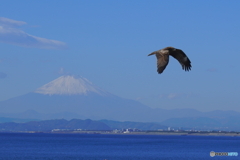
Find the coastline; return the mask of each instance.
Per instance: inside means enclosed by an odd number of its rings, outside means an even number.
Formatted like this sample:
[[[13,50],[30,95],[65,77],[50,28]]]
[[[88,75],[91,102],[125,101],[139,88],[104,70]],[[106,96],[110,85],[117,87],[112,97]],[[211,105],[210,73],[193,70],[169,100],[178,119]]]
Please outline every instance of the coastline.
[[[187,131],[182,132],[178,132],[160,131],[141,131],[137,132],[121,133],[117,133],[110,131],[53,131],[55,132],[51,131],[21,131],[17,132],[13,131],[15,132],[0,132],[1,133],[30,133],[32,134],[37,133],[60,134],[98,134],[121,135],[157,135],[174,136],[232,136],[240,136],[240,132],[185,132]]]

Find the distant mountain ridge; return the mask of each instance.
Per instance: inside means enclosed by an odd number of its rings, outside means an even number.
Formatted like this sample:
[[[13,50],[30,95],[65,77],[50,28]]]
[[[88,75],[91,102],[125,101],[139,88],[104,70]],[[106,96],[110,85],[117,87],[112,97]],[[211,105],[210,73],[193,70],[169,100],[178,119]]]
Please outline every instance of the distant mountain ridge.
[[[113,129],[120,129],[118,130],[130,128],[134,129],[134,128],[142,130],[154,130],[163,129],[167,129],[168,127],[159,123],[141,122],[135,122],[127,121],[121,122],[117,121],[105,120],[100,120],[100,122],[102,122],[106,124]]]
[[[173,127],[174,128],[194,129],[201,130],[214,130],[233,131],[240,131],[240,116],[230,116],[226,117],[188,117],[176,118],[172,118],[162,121],[160,124]]]
[[[135,128],[143,130],[152,130],[161,129],[165,129],[168,127],[159,124],[151,123],[128,122],[120,122],[103,120],[101,121],[95,121],[88,119],[84,120],[78,119],[73,119],[68,121],[64,119],[56,119],[54,120],[36,121],[32,121],[24,123],[18,123],[12,122],[4,123],[0,123],[0,131],[50,131],[55,129],[56,130],[105,130],[122,129]]]
[[[106,120],[101,120],[97,121],[88,119],[84,120],[78,119],[67,120],[63,119],[59,119],[39,121],[32,121],[21,123],[12,122],[8,122],[0,123],[0,132],[17,131],[40,131],[63,130],[118,130],[122,130],[132,128],[130,129],[147,130],[166,130],[170,129],[179,130],[196,130],[211,131],[215,130],[226,131],[240,131],[240,121],[231,124],[231,120],[226,123],[223,123],[215,119],[204,117],[200,117],[196,118],[190,117],[192,118],[174,118],[166,120],[160,123],[139,122],[123,121],[125,122]],[[11,119],[14,121],[20,121],[16,119]],[[5,119],[0,117],[0,120]]]
[[[54,129],[71,130],[77,129],[90,130],[110,130],[111,128],[105,124],[101,122],[95,121],[93,121],[89,119],[85,120],[75,119],[68,121],[64,119],[60,119],[56,120],[52,120],[38,121],[34,121],[23,123],[16,123],[12,122],[4,123],[0,123],[0,131],[50,131]]]
[[[218,110],[209,112],[203,112],[193,109],[174,109],[170,110],[158,108],[153,109],[137,101],[119,97],[101,89],[93,84],[88,80],[82,77],[69,76],[62,76],[46,84],[32,92],[0,102],[0,117],[27,119],[36,119],[43,120],[64,118],[69,120],[74,118],[79,119],[86,119],[99,120],[106,119],[116,121],[147,122],[157,122],[163,125],[167,124],[168,126],[179,127],[186,126],[187,123],[190,127],[196,124],[201,124],[200,126],[206,122],[212,123],[217,126],[222,126],[226,127],[231,126],[237,126],[239,121],[240,113],[233,111],[222,111]]]

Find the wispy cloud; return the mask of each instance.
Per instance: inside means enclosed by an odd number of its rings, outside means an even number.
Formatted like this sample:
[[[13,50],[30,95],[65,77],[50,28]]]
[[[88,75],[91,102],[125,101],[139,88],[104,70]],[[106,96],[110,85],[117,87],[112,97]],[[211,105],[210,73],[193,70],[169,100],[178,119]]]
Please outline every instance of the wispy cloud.
[[[164,99],[175,99],[183,96],[181,95],[183,94],[177,93],[170,93],[166,94],[161,94],[159,97],[159,98]]]
[[[57,74],[60,75],[70,75],[71,73],[65,70],[66,69],[62,67],[58,70]]]
[[[63,75],[61,74],[65,74],[65,71],[63,67],[61,67],[58,72],[58,74]]]
[[[3,79],[7,77],[7,74],[6,73],[0,72],[0,79]]]
[[[137,101],[139,101],[145,98],[142,97],[138,97],[134,99]]]
[[[16,27],[26,24],[26,22],[13,20],[11,19],[6,18],[2,17],[0,17],[0,24],[3,26]]]
[[[2,17],[0,17],[0,42],[5,43],[26,47],[31,47],[45,49],[66,49],[67,47],[66,43],[60,41],[43,38],[31,35],[27,33],[20,29],[20,26],[27,24],[27,23],[22,21],[18,21]]]
[[[219,71],[215,68],[210,68],[205,71],[209,72],[215,72]]]
[[[173,99],[184,98],[188,98],[198,96],[198,94],[190,93],[169,93],[167,94],[161,94],[159,97],[159,98],[164,99],[171,99],[169,100]]]

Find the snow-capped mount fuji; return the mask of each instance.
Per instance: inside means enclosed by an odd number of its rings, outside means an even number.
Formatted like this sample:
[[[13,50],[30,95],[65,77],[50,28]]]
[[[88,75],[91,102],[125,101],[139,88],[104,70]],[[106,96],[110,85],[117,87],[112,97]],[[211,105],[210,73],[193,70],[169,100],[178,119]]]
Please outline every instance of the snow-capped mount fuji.
[[[27,94],[0,102],[0,113],[7,113],[16,114],[26,112],[23,118],[41,119],[60,118],[80,118],[87,119],[85,118],[94,119],[104,119],[126,121],[158,121],[152,116],[145,116],[150,112],[152,112],[152,109],[136,101],[119,97],[101,89],[93,84],[88,80],[86,78],[73,76],[69,75],[65,75],[58,78]],[[48,115],[44,117],[42,116],[38,116],[38,113]],[[29,110],[34,111],[29,113]],[[158,119],[158,116],[154,117]]]
[[[47,95],[87,95],[90,93],[95,93],[103,96],[110,94],[105,91],[94,85],[88,79],[81,77],[79,77],[67,75],[66,76],[62,76],[46,84],[39,88],[35,91],[33,92]]]

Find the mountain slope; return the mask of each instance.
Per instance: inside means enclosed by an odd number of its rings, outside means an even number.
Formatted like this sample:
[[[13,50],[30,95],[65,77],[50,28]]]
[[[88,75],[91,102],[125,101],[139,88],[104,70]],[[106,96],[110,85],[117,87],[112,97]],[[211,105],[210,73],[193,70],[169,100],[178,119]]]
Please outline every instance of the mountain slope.
[[[152,112],[150,108],[136,101],[122,98],[111,94],[95,86],[89,81],[83,78],[77,78],[73,76],[63,76],[39,88],[35,91],[18,97],[12,98],[8,100],[0,102],[0,113],[18,113],[25,112],[29,110],[33,110],[42,114],[49,114],[70,113],[75,116],[68,118],[80,118],[103,119],[122,120],[143,121],[148,121],[148,117],[146,113]]]

